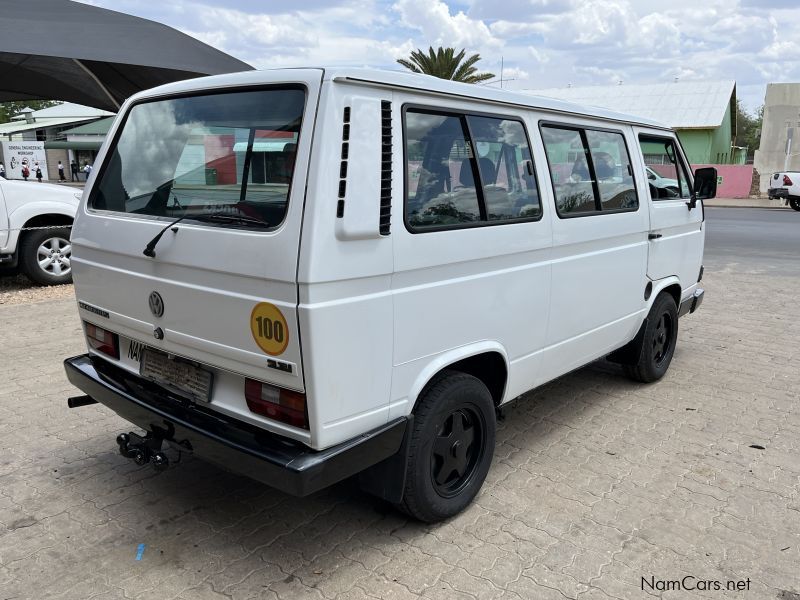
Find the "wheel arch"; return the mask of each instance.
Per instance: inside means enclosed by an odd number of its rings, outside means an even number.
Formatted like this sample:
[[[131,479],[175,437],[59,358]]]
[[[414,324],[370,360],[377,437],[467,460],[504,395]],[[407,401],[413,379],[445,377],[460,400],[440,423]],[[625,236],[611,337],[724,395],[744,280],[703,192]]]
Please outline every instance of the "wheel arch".
[[[419,399],[426,387],[445,371],[453,370],[473,375],[484,383],[490,391],[495,406],[501,404],[507,387],[508,373],[508,359],[504,347],[496,342],[487,341],[472,345],[454,349],[439,355],[433,360],[420,372],[410,390],[409,396],[412,406],[412,413],[417,406]]]
[[[647,303],[647,312],[648,314],[658,296],[663,292],[669,293],[673,298],[675,300],[676,306],[680,306],[682,295],[682,288],[679,280],[677,276],[672,276],[652,282],[652,291]]]

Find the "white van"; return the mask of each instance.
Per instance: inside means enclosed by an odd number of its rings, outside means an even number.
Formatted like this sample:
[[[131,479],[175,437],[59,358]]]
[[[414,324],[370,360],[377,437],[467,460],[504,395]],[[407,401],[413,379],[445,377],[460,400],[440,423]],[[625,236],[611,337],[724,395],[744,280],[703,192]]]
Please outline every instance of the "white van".
[[[692,174],[674,131],[653,122],[527,95],[410,74],[350,69],[290,69],[216,76],[172,84],[139,94],[125,103],[100,154],[72,231],[74,281],[89,353],[66,361],[68,378],[87,395],[70,399],[71,406],[101,402],[146,432],[119,435],[120,452],[141,464],[168,465],[171,449],[191,452],[295,495],[306,495],[359,472],[362,486],[424,521],[442,520],[466,507],[482,485],[493,456],[496,409],[531,389],[609,354],[634,378],[647,383],[662,377],[674,353],[680,316],[700,306],[704,225],[701,198],[712,197],[717,185],[713,169]],[[677,191],[665,196],[648,184],[645,159],[662,176],[677,181]]]

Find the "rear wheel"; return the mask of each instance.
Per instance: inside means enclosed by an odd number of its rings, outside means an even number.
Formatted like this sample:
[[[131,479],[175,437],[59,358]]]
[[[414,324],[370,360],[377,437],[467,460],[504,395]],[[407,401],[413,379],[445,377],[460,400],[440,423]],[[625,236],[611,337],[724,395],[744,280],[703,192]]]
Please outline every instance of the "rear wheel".
[[[790,206],[796,211],[800,211],[800,197],[790,197],[789,202]]]
[[[678,327],[678,314],[675,300],[667,293],[662,293],[655,301],[648,317],[648,321],[644,334],[640,356],[637,364],[624,366],[626,374],[631,378],[637,381],[648,383],[658,380],[666,373],[673,357],[677,339]]]
[[[424,392],[415,411],[408,456],[405,488],[400,509],[423,522],[441,521],[458,513],[472,501],[481,487],[490,467],[495,443],[495,410],[491,395],[484,383],[471,375],[455,372],[447,372]]]
[[[22,268],[27,277],[37,283],[44,285],[52,285],[68,283],[72,282],[71,259],[71,245],[69,240],[70,230],[65,228],[35,230],[27,233],[20,244],[20,256]]]

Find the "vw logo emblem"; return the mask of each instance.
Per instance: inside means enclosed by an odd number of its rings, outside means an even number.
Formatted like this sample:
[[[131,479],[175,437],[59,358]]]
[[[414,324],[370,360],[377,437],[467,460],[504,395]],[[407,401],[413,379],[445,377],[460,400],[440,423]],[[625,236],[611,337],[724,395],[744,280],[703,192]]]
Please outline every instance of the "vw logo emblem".
[[[149,294],[149,307],[151,312],[155,317],[159,317],[163,316],[164,310],[164,304],[163,300],[161,296],[158,292],[154,291]]]

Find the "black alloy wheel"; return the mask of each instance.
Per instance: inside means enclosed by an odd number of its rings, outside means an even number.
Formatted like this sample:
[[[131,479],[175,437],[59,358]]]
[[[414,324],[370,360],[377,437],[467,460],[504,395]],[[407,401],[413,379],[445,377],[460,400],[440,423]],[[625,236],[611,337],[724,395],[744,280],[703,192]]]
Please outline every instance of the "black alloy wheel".
[[[460,493],[474,475],[482,454],[485,449],[486,425],[479,413],[469,408],[459,408],[447,415],[442,423],[434,443],[431,458],[431,475],[435,491],[444,498],[452,498]]]
[[[671,355],[672,349],[672,323],[671,316],[668,312],[664,312],[660,317],[654,331],[653,340],[653,358],[657,366],[660,365],[666,357]]]
[[[420,396],[414,411],[414,417],[409,434],[408,450],[403,497],[398,508],[420,521],[435,522],[454,516],[468,506],[480,490],[491,464],[495,442],[495,408],[492,396],[485,384],[475,376],[455,371],[445,371],[430,382]]]
[[[648,315],[638,361],[635,365],[623,365],[625,373],[632,379],[644,383],[648,383],[656,381],[662,377],[668,369],[674,354],[676,346],[678,329],[678,314],[676,302],[669,293],[662,292],[655,300]]]

